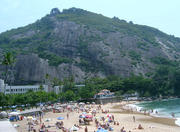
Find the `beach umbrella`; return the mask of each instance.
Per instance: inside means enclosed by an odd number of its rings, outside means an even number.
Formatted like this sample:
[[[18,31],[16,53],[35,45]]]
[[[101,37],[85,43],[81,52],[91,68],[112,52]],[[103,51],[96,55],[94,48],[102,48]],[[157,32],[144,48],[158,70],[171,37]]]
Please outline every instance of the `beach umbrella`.
[[[51,109],[52,107],[53,106],[48,106],[47,109]]]
[[[82,114],[86,115],[87,113],[86,112],[82,112]]]
[[[33,119],[33,117],[32,116],[28,116],[27,119]]]
[[[109,118],[105,119],[105,122],[108,122],[109,120]]]
[[[95,108],[92,112],[96,112]]]
[[[38,119],[36,118],[32,118],[33,121],[36,121]]]
[[[55,109],[61,110],[62,108],[63,107],[58,107]]]
[[[105,115],[108,117],[109,117],[113,116],[110,114]]]
[[[16,105],[12,106],[10,107],[12,108],[16,108],[18,106]]]
[[[90,115],[86,115],[85,117],[88,118],[92,118],[94,116]]]
[[[95,119],[100,119],[100,117],[98,116],[96,116]]]
[[[7,112],[3,111],[1,112],[0,113],[2,116],[7,116],[8,115]]]
[[[95,132],[107,132],[109,131],[102,128],[97,128],[99,129]]]
[[[11,112],[10,114],[9,112],[9,116],[16,116],[20,114],[21,113],[15,112]]]
[[[85,118],[87,116],[83,115],[80,115],[79,118]]]
[[[63,118],[65,117],[59,117],[56,119],[61,120],[65,119]]]
[[[69,130],[74,131],[78,131],[80,129],[74,126]]]
[[[79,105],[84,105],[86,103],[80,102]]]
[[[19,124],[15,124],[13,125],[15,128],[19,127]]]
[[[3,110],[0,114],[0,118],[7,118],[8,116],[8,114],[4,111]]]
[[[66,104],[63,104],[59,106],[63,107],[66,107],[68,105]]]
[[[67,108],[70,109],[71,107],[71,105],[68,105]]]
[[[46,118],[45,121],[48,122],[52,120],[50,118]]]

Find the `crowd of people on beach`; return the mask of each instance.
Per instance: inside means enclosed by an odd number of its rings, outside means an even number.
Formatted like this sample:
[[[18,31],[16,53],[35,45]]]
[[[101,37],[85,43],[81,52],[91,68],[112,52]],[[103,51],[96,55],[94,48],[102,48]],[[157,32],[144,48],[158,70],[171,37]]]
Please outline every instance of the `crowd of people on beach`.
[[[77,104],[53,104],[46,106],[41,107],[42,112],[35,114],[32,115],[32,118],[22,118],[27,120],[27,131],[30,132],[53,132],[49,130],[51,130],[51,127],[55,127],[57,131],[62,130],[60,131],[67,132],[76,131],[84,129],[84,132],[88,132],[88,125],[92,125],[95,124],[94,128],[94,132],[101,132],[102,129],[106,131],[114,131],[114,127],[117,126],[119,127],[119,131],[122,132],[131,132],[131,130],[127,131],[123,125],[122,127],[120,123],[112,113],[111,115],[108,109],[103,109],[102,105],[96,105],[95,103],[91,104],[87,104],[83,103],[79,104],[75,103]],[[54,113],[58,112],[59,113],[63,113],[66,115],[66,119],[68,120],[71,119],[71,113],[75,112],[75,113],[79,114],[79,119],[77,119],[77,122],[79,122],[79,124],[74,124],[71,128],[67,128],[66,125],[66,124],[63,120],[64,117],[63,116],[61,121],[57,121],[54,125],[45,125],[45,122],[43,121],[50,121],[50,119],[43,120],[45,112],[50,112]],[[136,128],[134,129],[143,129],[143,128],[140,123],[139,126]],[[132,118],[133,123],[134,122],[137,121],[136,120],[134,115]],[[104,115],[102,116],[98,116],[96,115],[100,113]],[[59,109],[57,112],[56,109]]]

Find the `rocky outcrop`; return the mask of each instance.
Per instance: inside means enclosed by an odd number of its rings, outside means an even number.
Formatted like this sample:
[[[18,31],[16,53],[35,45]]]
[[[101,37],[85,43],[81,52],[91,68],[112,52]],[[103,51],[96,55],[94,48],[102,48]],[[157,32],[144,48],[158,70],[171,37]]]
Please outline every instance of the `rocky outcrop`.
[[[15,75],[16,83],[37,83],[41,82],[45,79],[45,75],[48,74],[53,77],[56,77],[60,79],[74,75],[76,83],[88,78],[96,76],[104,77],[111,75],[119,75],[123,77],[130,76],[132,73],[137,75],[140,74],[145,76],[147,72],[152,72],[157,65],[152,60],[153,58],[160,57],[170,60],[174,60],[179,61],[180,53],[179,55],[180,47],[180,39],[163,33],[153,28],[144,26],[136,25],[132,23],[129,23],[116,17],[112,18],[114,19],[107,18],[101,15],[85,11],[81,9],[73,8],[61,12],[56,8],[54,8],[49,15],[26,27],[6,32],[0,35],[0,47],[3,53],[7,48],[11,51],[18,53],[15,66]],[[3,72],[3,68],[1,67],[1,72]]]
[[[55,15],[60,14],[60,12],[58,8],[53,8],[50,13],[50,15]]]

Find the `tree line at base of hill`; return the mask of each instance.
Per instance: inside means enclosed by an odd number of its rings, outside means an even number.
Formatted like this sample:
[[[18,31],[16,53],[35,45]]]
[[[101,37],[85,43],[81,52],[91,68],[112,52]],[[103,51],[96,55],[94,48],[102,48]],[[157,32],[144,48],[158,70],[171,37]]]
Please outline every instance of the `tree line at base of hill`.
[[[107,89],[114,93],[118,96],[122,96],[124,94],[129,94],[137,92],[137,94],[138,92],[140,97],[150,97],[171,96],[180,96],[180,70],[177,68],[175,68],[167,66],[160,66],[152,76],[151,78],[146,78],[142,76],[138,76],[132,75],[133,76],[127,78],[123,78],[116,76],[110,76],[106,78],[101,78],[97,77],[88,79],[82,83],[86,85],[83,87],[75,87],[75,83],[73,77],[67,78],[59,84],[60,80],[57,80],[57,79],[52,82],[55,84],[64,85],[63,91],[61,93],[57,94],[53,93],[54,92],[48,93],[44,92],[41,88],[38,92],[28,91],[28,92],[24,94],[12,95],[4,95],[2,92],[0,95],[0,106],[17,105],[29,104],[32,105],[32,106],[40,102],[46,102],[51,101],[53,102],[58,100],[63,101],[74,101],[82,99],[94,98],[92,97],[101,90],[103,89]]]

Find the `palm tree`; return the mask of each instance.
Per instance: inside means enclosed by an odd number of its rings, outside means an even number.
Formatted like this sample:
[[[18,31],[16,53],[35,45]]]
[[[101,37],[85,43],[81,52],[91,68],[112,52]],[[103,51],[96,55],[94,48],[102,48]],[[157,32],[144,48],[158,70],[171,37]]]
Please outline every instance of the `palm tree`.
[[[10,69],[11,71],[14,63],[15,63],[15,59],[11,52],[8,52],[4,54],[3,57],[2,65],[5,65],[5,76],[4,81],[6,85],[8,78],[8,73]],[[5,84],[4,89],[4,94],[6,90],[6,88],[5,90],[6,86]],[[11,91],[11,83],[10,85],[10,93]]]
[[[48,80],[49,82],[50,77],[49,73],[48,75],[47,73],[45,76],[45,82],[46,84]]]
[[[45,76],[45,84],[48,85],[48,92],[51,91],[51,85],[50,80],[51,82],[51,76],[47,73]]]

